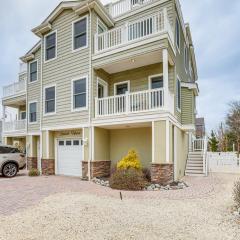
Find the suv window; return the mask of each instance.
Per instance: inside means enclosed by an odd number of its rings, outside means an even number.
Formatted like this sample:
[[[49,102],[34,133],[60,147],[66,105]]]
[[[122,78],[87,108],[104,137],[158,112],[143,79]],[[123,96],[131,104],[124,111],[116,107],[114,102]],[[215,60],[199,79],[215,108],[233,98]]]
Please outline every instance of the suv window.
[[[0,146],[0,154],[13,153],[20,153],[20,151],[16,148],[9,147],[5,146]]]

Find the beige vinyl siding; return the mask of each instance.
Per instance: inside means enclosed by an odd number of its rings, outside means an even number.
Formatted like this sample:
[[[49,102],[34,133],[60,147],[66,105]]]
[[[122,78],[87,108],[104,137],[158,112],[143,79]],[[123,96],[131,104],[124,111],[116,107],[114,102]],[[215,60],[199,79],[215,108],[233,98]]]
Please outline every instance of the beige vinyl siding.
[[[153,64],[155,65],[151,65],[140,68],[135,69],[122,72],[110,75],[109,90],[109,95],[113,96],[114,94],[114,84],[125,81],[130,81],[130,92],[134,92],[148,90],[148,80],[149,76],[153,75],[162,74],[163,69],[162,68],[162,64]]]
[[[108,130],[101,128],[96,128],[98,127],[94,128],[94,161],[103,161],[110,160],[110,149],[109,151],[110,145],[110,135]]]
[[[194,95],[193,90],[191,90],[185,87],[181,89],[182,95],[182,124],[194,124],[195,122],[194,105],[195,100],[193,99],[195,98]]]
[[[71,112],[72,106],[72,78],[80,78],[87,75],[88,77],[88,81],[91,81],[91,75],[89,71],[90,58],[89,53],[89,48],[85,48],[72,53],[72,22],[79,19],[84,16],[88,16],[88,37],[87,41],[89,47],[89,17],[87,13],[80,16],[80,17],[75,14],[72,10],[66,10],[62,12],[52,24],[52,31],[57,30],[57,59],[47,62],[43,64],[43,88],[50,84],[56,84],[56,114],[47,116],[43,116],[43,127],[46,127],[64,125],[68,124],[69,125],[83,124],[88,122],[88,110],[76,112]],[[43,112],[44,114],[44,107]]]
[[[28,131],[36,131],[40,130],[40,114],[41,96],[41,47],[34,55],[34,59],[33,61],[37,60],[37,65],[38,63],[37,69],[38,73],[37,71],[38,78],[37,81],[33,82],[30,83],[30,80],[28,75],[27,88],[27,99],[28,103],[27,105],[27,109],[29,109],[29,102],[37,101],[37,123],[32,124],[28,124]],[[30,71],[30,64],[32,61],[28,64],[28,74]],[[29,112],[28,110],[27,119],[29,119]]]
[[[120,160],[125,156],[126,156],[129,150],[134,148],[137,152],[139,156],[141,162],[144,168],[148,168],[151,166],[152,158],[152,133],[151,128],[132,128],[130,129],[120,129],[110,130],[110,158],[112,162],[112,167],[114,167],[117,163]]]

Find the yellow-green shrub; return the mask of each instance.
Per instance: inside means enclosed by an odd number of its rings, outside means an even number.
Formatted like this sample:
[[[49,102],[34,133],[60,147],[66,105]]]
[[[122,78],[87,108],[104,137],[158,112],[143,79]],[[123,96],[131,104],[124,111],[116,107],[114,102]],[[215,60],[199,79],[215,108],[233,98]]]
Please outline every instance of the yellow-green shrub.
[[[137,170],[141,170],[142,168],[142,166],[137,153],[134,149],[130,150],[126,156],[121,160],[117,163],[117,169],[122,170],[126,170],[132,168]]]

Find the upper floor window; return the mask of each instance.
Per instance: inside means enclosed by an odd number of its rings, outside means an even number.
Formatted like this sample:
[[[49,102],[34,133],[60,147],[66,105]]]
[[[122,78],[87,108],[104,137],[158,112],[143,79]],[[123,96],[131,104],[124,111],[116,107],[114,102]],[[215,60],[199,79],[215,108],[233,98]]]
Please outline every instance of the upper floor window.
[[[159,76],[151,76],[150,79],[149,86],[150,84],[150,89],[154,89],[163,88],[163,76],[161,75],[157,75]]]
[[[32,123],[37,122],[37,103],[35,102],[33,102],[29,104],[29,122]]]
[[[38,81],[37,80],[38,76],[37,78],[37,61],[33,61],[35,62],[30,63],[30,71],[29,69],[30,73],[30,82]]]
[[[177,107],[178,111],[181,111],[181,83],[178,77],[177,79],[177,86],[176,91],[177,103]]]
[[[180,24],[178,18],[176,20],[176,44],[179,51],[180,51]]]
[[[56,103],[56,90],[55,86],[53,86],[45,88],[45,114],[54,113],[55,113]]]
[[[50,61],[48,60],[55,59],[56,57],[56,31],[50,34],[45,37],[45,61]]]
[[[20,114],[20,120],[25,120],[26,118],[26,112],[25,111],[21,111]]]
[[[107,28],[105,24],[98,18],[97,22],[98,28],[97,32],[98,30],[98,34],[100,34],[108,30],[107,29]]]
[[[72,85],[73,91],[73,110],[84,109],[86,108],[87,104],[87,77],[86,77],[75,80],[74,80]]]
[[[76,50],[87,46],[87,17],[84,17],[84,18],[78,21],[73,23],[73,50]]]

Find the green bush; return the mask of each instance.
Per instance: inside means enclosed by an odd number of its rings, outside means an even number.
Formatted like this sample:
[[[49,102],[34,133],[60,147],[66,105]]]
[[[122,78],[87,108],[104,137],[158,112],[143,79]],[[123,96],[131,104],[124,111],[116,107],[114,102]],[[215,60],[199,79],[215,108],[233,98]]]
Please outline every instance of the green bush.
[[[240,208],[240,180],[238,180],[235,184],[234,186],[233,195],[234,200],[237,205],[238,208]]]
[[[35,176],[39,176],[40,174],[39,170],[34,168],[30,170],[29,169],[28,175],[31,177]]]
[[[110,182],[110,187],[114,189],[121,190],[130,190],[137,191],[141,190],[146,186],[147,182],[147,181],[144,177],[144,175],[141,170],[137,170],[133,168],[132,168],[124,170],[120,169],[119,169],[114,173],[111,175]]]

